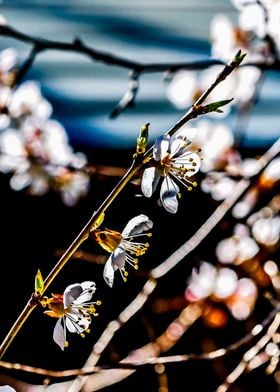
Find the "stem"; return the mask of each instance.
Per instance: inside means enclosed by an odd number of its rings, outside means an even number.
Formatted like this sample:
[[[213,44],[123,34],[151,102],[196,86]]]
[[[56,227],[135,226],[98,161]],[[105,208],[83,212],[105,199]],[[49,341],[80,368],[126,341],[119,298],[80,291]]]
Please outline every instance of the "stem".
[[[80,38],[76,38],[72,43],[45,39],[40,37],[36,37],[21,32],[11,26],[3,25],[0,28],[0,35],[13,38],[14,39],[28,44],[35,45],[42,51],[49,50],[56,50],[73,52],[85,55],[96,61],[130,70],[134,70],[138,72],[163,72],[169,70],[175,71],[179,69],[203,69],[213,65],[219,64],[224,65],[223,61],[219,59],[209,59],[197,61],[176,63],[177,62],[163,63],[144,63],[128,59],[103,51],[97,50],[85,44]]]
[[[27,304],[25,306],[18,318],[4,339],[1,345],[0,350],[0,358],[2,358],[6,351],[25,322],[33,310],[36,306],[36,305],[31,303],[30,299]]]

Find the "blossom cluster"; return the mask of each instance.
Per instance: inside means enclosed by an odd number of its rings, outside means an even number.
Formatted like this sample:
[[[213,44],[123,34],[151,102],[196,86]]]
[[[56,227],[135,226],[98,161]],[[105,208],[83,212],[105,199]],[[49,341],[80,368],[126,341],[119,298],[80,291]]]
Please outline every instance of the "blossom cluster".
[[[207,324],[213,327],[223,327],[228,319],[227,309],[235,319],[242,320],[247,319],[254,310],[258,297],[266,288],[273,287],[277,292],[280,288],[279,273],[276,256],[280,239],[279,197],[274,197],[269,205],[253,213],[247,218],[246,223],[235,223],[232,236],[220,240],[216,245],[216,256],[215,263],[202,260],[199,266],[194,268],[188,281],[185,293],[186,300],[190,302],[204,302],[203,309],[203,316]]]
[[[69,142],[67,134],[61,123],[51,118],[52,112],[52,106],[43,96],[38,82],[26,81],[16,87],[14,84],[18,70],[17,65],[17,52],[11,47],[0,52],[0,171],[4,173],[10,174],[10,187],[17,191],[25,189],[32,195],[43,195],[51,189],[57,191],[66,205],[73,206],[82,196],[86,195],[89,187],[90,179],[85,170],[87,159],[83,153],[74,152]]]

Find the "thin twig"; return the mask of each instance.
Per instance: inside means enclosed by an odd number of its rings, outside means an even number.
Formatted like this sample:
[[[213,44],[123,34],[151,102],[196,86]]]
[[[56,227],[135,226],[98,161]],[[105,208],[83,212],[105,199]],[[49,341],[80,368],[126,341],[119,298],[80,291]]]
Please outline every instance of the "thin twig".
[[[204,360],[211,361],[219,359],[239,349],[248,344],[261,335],[275,317],[275,316],[280,310],[280,304],[278,303],[277,305],[263,321],[253,327],[251,331],[242,338],[226,347],[215,350],[207,353],[195,354],[193,353],[189,354],[162,356],[164,357],[152,357],[144,358],[140,361],[120,362],[108,365],[92,366],[85,366],[80,369],[73,369],[57,371],[48,369],[40,368],[22,364],[0,361],[0,367],[7,369],[20,371],[56,378],[61,378],[73,376],[84,375],[82,376],[93,374],[103,370],[114,369],[130,369],[135,370],[145,366],[160,364],[168,364],[180,362],[199,361]],[[271,335],[271,328],[269,331]]]
[[[271,339],[276,332],[279,327],[280,323],[280,319],[279,306],[277,309],[278,311],[275,316],[267,332],[255,345],[245,352],[241,360],[238,364],[233,370],[227,377],[224,383],[219,386],[216,390],[216,392],[226,392],[229,388],[247,369],[250,365],[251,360],[256,357],[256,356],[267,344]]]
[[[210,59],[198,61],[176,63],[172,62],[168,63],[144,63],[127,59],[104,51],[97,50],[85,44],[80,38],[76,38],[70,43],[42,38],[34,37],[31,35],[23,33],[9,25],[0,25],[0,35],[12,38],[32,45],[36,45],[41,51],[54,50],[74,52],[86,55],[92,59],[92,60],[119,67],[138,72],[144,72],[148,73],[155,72],[164,72],[168,70],[191,69],[203,69],[213,65],[225,65],[224,61],[217,59]]]
[[[181,69],[198,70],[204,69],[214,65],[227,65],[223,60],[212,58],[189,62],[169,62],[161,63],[147,62],[145,63],[126,59],[108,52],[97,50],[85,44],[80,38],[76,38],[70,43],[42,38],[36,37],[29,34],[23,33],[9,25],[0,25],[0,35],[12,38],[32,45],[36,45],[42,51],[50,50],[69,51],[83,54],[91,58],[92,60],[101,62],[109,65],[116,66],[130,70],[134,70],[139,73],[143,72],[147,73],[172,71],[176,71]],[[249,66],[253,65],[263,70],[280,70],[280,61],[276,61],[273,63],[247,63],[242,66]]]

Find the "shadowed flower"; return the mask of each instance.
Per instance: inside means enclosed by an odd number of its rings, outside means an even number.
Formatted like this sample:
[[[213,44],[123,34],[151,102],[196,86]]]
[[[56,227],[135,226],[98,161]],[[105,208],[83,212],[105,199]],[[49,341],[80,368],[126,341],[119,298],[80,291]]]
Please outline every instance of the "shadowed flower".
[[[108,229],[102,230],[93,230],[93,237],[100,246],[111,254],[104,267],[103,276],[107,284],[111,287],[113,286],[114,278],[114,271],[119,270],[124,281],[126,281],[126,277],[128,273],[125,268],[126,263],[130,264],[134,269],[138,269],[138,257],[146,253],[150,243],[138,242],[136,237],[145,236],[151,237],[152,233],[143,233],[153,228],[153,223],[145,214],[140,214],[129,221],[122,232],[123,233]]]
[[[154,167],[149,167],[144,170],[141,186],[143,194],[147,197],[151,197],[157,186],[161,177],[164,177],[161,187],[160,194],[160,198],[163,206],[169,213],[176,213],[178,208],[179,187],[177,182],[186,186],[188,190],[192,190],[192,186],[197,186],[196,182],[192,182],[189,178],[199,171],[201,160],[198,154],[188,149],[188,148],[192,140],[187,136],[194,131],[189,129],[184,129],[171,136],[168,133],[157,138],[153,149]]]
[[[248,260],[252,259],[256,256],[259,251],[259,247],[254,239],[250,237],[250,233],[246,225],[239,224],[235,226],[233,235],[220,241],[217,245],[216,250],[216,254],[219,261],[223,264],[234,264],[239,265]]]
[[[85,332],[90,332],[89,327],[93,315],[97,316],[96,310],[94,305],[100,305],[101,301],[90,302],[92,296],[96,289],[95,283],[91,281],[86,281],[81,283],[76,283],[68,286],[65,290],[63,294],[52,294],[52,298],[43,297],[40,301],[43,307],[48,306],[49,310],[45,311],[44,313],[51,317],[58,318],[58,320],[55,326],[53,334],[53,338],[62,350],[69,345],[66,339],[66,330],[72,333],[77,333],[83,337]]]
[[[223,308],[218,305],[224,303],[234,318],[238,320],[243,320],[248,318],[253,311],[258,294],[258,290],[257,286],[253,280],[249,278],[243,278],[239,279],[237,273],[233,270],[229,268],[218,268],[207,262],[203,261],[198,270],[194,267],[188,281],[185,293],[185,297],[188,302],[204,301],[204,311],[203,316],[208,324],[217,327],[224,326],[227,316]]]

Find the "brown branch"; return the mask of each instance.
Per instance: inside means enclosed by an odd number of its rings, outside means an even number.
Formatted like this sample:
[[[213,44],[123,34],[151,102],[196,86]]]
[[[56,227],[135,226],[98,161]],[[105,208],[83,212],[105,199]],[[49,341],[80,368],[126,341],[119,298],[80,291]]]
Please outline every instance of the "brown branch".
[[[173,73],[181,69],[196,70],[205,69],[214,65],[221,65],[225,66],[226,64],[223,60],[212,58],[196,61],[189,62],[145,63],[128,59],[109,53],[95,49],[85,44],[80,38],[76,38],[70,43],[42,38],[34,37],[28,34],[22,32],[8,25],[0,25],[0,35],[12,38],[24,42],[33,46],[31,53],[25,62],[20,72],[20,80],[28,72],[39,53],[49,50],[56,50],[68,52],[73,52],[88,56],[91,60],[101,62],[113,66],[117,66],[131,71],[131,77],[128,89],[114,110],[111,112],[110,117],[115,118],[127,108],[134,105],[139,85],[139,80],[140,74],[145,73],[169,72]],[[242,66],[248,66],[252,65],[258,67],[261,71],[270,70],[280,71],[280,60],[276,59],[271,63],[264,62],[262,63],[247,63]]]
[[[157,338],[152,342],[128,355],[127,359],[114,364],[97,366],[85,366],[81,369],[74,369],[58,371],[44,369],[22,364],[0,361],[0,367],[10,370],[23,371],[23,372],[35,374],[50,378],[64,378],[74,376],[85,376],[108,370],[136,370],[142,367],[166,364],[205,360],[210,361],[219,359],[249,344],[258,337],[263,334],[266,328],[269,329],[264,335],[253,347],[246,351],[243,356],[249,364],[256,353],[264,347],[275,332],[279,324],[279,320],[280,302],[275,307],[263,321],[259,323],[247,334],[242,338],[226,347],[215,350],[207,353],[193,354],[172,355],[163,357],[144,355],[142,354],[147,354],[165,351],[171,348],[188,328],[197,318],[200,312],[197,308],[198,313],[193,313],[196,309],[188,306],[181,312],[180,316],[171,323],[164,333]],[[179,323],[183,328],[182,333],[176,337],[172,342],[167,336],[168,328],[175,323]],[[234,373],[236,375],[240,373],[236,370]],[[1,381],[3,376],[0,376]]]
[[[257,367],[253,362],[256,357],[261,350],[267,345],[276,332],[279,327],[280,323],[280,318],[279,307],[278,305],[277,311],[271,324],[268,329],[267,333],[262,337],[258,341],[255,345],[245,352],[241,360],[238,364],[233,370],[227,377],[224,383],[217,388],[215,392],[226,392],[233,383],[246,371],[250,371]],[[259,365],[263,364],[260,360]]]
[[[139,73],[143,72],[148,73],[158,72],[175,71],[182,69],[197,70],[201,70],[209,67],[213,65],[223,65],[227,64],[223,60],[212,58],[189,62],[167,62],[161,63],[147,62],[145,63],[131,60],[103,51],[95,49],[85,44],[80,38],[76,38],[70,43],[36,37],[25,33],[23,33],[9,25],[0,25],[0,35],[12,38],[19,41],[36,46],[39,52],[49,50],[56,50],[74,52],[86,55],[92,59],[92,60],[104,63],[108,65],[116,66],[130,70],[133,70]],[[280,70],[280,61],[276,61],[273,63],[247,63],[242,66],[249,66],[253,65],[262,70]]]
[[[110,117],[110,118],[114,118],[116,117],[123,112],[126,108],[130,108],[134,106],[136,97],[139,87],[139,72],[133,71],[131,72],[130,73],[130,78],[128,86],[128,89],[117,105],[115,109],[111,112]]]
[[[21,32],[13,27],[6,25],[0,25],[0,35],[12,38],[19,41],[36,46],[40,52],[48,50],[56,50],[74,52],[85,55],[96,61],[130,70],[133,70],[139,73],[142,72],[150,73],[155,72],[164,72],[168,70],[172,71],[182,69],[203,69],[213,65],[225,65],[224,61],[217,59],[210,59],[198,61],[177,63],[143,63],[136,61],[126,59],[120,56],[116,56],[116,55],[95,49],[86,45],[80,38],[76,38],[70,43],[35,37]]]

